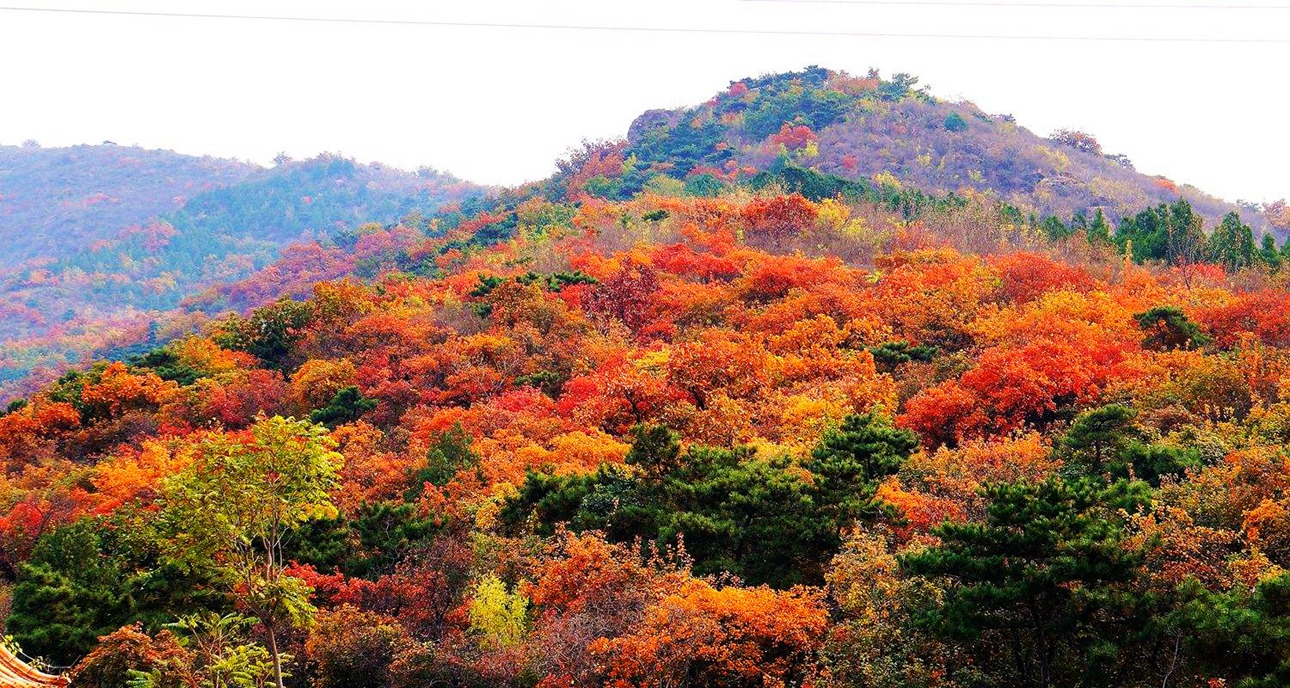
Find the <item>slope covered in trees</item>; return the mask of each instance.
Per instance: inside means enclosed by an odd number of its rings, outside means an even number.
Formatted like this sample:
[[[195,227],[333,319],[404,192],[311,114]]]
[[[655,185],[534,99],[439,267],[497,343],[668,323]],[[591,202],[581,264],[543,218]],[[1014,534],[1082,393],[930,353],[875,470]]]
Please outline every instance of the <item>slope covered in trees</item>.
[[[305,300],[280,300],[143,355],[68,375],[0,416],[3,575],[12,587],[7,630],[26,651],[74,669],[76,686],[216,684],[235,674],[297,686],[562,685],[896,686],[1279,685],[1286,675],[1287,461],[1287,271],[1268,263],[1224,267],[1210,260],[1136,263],[1094,232],[1048,236],[1041,228],[1010,224],[1007,208],[978,202],[930,206],[919,219],[863,196],[813,199],[768,188],[708,198],[647,193],[627,202],[523,200],[503,241],[475,241],[505,221],[492,211],[431,233],[415,226],[370,227],[342,244],[365,257],[351,276],[315,283]]]
[[[13,263],[0,272],[0,340],[6,344],[0,363],[0,383],[20,383],[31,371],[56,369],[120,344],[155,339],[161,315],[200,290],[244,277],[276,260],[285,246],[316,237],[326,237],[368,221],[392,222],[415,211],[428,213],[481,192],[480,188],[427,168],[415,174],[329,155],[299,162],[284,159],[268,170],[241,163],[112,146],[66,149],[23,148],[9,151],[13,163],[0,181],[4,222],[0,229],[14,237]],[[62,197],[83,196],[95,199],[88,209]]]
[[[442,203],[469,198],[480,189],[427,169],[415,175],[329,156],[262,169],[238,163],[107,145],[68,149],[4,148],[3,229],[20,238],[22,247],[10,257],[29,261],[0,273],[0,337],[7,345],[0,367],[0,398],[25,391],[63,365],[165,340],[220,307],[245,308],[284,294],[301,294],[313,279],[342,274],[354,266],[322,265],[330,236],[368,221],[388,225],[415,210],[428,217]],[[944,102],[927,95],[910,75],[858,77],[813,67],[800,72],[743,79],[701,106],[674,111],[651,111],[633,122],[624,141],[586,146],[562,162],[557,174],[508,202],[508,211],[528,195],[573,202],[584,196],[621,200],[647,189],[666,194],[716,194],[731,186],[757,187],[788,167],[828,175],[833,188],[802,189],[802,177],[789,178],[789,187],[818,197],[847,188],[905,207],[907,218],[931,197],[976,196],[1007,205],[1020,220],[1036,226],[1047,220],[1082,231],[1101,213],[1109,230],[1121,217],[1185,199],[1196,216],[1215,227],[1227,213],[1239,211],[1257,234],[1269,229],[1279,237],[1290,231],[1290,215],[1283,203],[1237,208],[1185,185],[1137,174],[1124,156],[1106,154],[1091,135],[1067,131],[1043,140],[1005,116],[987,115],[968,102]],[[201,291],[188,315],[162,314]],[[301,240],[306,242],[273,266],[281,248]],[[253,274],[268,265],[268,277]]]
[[[1183,198],[1126,211],[1039,215],[988,193],[935,193],[827,174],[788,156],[734,179],[653,170],[636,193],[627,190],[642,168],[622,143],[587,147],[565,160],[554,178],[399,221],[367,223],[288,249],[278,261],[190,301],[169,342],[135,347],[41,387],[0,414],[0,567],[7,632],[25,653],[68,667],[76,687],[263,685],[396,688],[431,686],[1020,687],[1280,687],[1290,678],[1290,254],[1234,213],[1212,220]]]

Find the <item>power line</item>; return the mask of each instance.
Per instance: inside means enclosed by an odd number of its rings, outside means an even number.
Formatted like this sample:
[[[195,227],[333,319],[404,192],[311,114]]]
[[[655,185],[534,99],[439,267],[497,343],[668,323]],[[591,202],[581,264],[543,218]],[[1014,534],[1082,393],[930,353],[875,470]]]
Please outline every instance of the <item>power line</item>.
[[[494,28],[498,29],[641,33],[667,33],[721,35],[821,37],[930,39],[949,40],[982,40],[1147,43],[1274,44],[1290,44],[1290,38],[1238,38],[1216,37],[1027,35],[1007,34],[928,33],[718,28],[696,27],[665,27],[567,24],[549,23],[521,23],[327,17],[203,13],[12,6],[0,6],[0,11],[53,14],[220,20],[237,20],[329,24],[404,26],[424,26],[450,28]]]
[[[887,6],[924,6],[977,8],[981,7],[1004,8],[1105,9],[1151,9],[1174,10],[1290,10],[1290,5],[1228,5],[1206,4],[1161,4],[1041,2],[1022,1],[1014,2],[987,0],[966,0],[962,1],[944,0],[738,0],[749,3],[797,4],[825,4]]]

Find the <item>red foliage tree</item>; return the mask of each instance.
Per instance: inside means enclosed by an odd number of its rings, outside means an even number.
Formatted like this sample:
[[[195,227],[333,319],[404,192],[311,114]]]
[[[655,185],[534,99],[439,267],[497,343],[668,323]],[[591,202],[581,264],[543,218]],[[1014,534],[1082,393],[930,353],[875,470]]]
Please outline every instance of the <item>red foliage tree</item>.
[[[1030,302],[1045,293],[1058,290],[1087,291],[1097,286],[1085,269],[1057,262],[1048,256],[1032,253],[1014,253],[992,258],[989,262],[990,266],[999,272],[1001,283],[1001,294],[1010,302],[1016,304]]]
[[[748,237],[767,240],[774,245],[780,245],[797,234],[813,226],[819,212],[814,204],[799,194],[792,194],[784,196],[759,197],[748,204],[741,213]]]
[[[787,149],[791,151],[801,150],[811,143],[817,140],[816,133],[807,125],[795,125],[785,122],[778,133],[771,135],[769,139],[772,143],[782,145]]]
[[[618,320],[634,333],[640,333],[653,318],[657,296],[660,290],[660,283],[657,272],[650,266],[633,262],[626,265],[616,273],[598,284],[589,294],[585,305],[588,311]]]

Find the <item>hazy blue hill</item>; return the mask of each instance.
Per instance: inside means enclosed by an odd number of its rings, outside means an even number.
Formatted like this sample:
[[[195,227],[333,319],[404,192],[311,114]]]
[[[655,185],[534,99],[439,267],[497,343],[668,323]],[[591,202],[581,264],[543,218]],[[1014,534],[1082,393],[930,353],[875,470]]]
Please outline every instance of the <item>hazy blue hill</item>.
[[[0,253],[0,267],[12,266],[34,258],[65,256],[100,239],[113,239],[122,228],[146,222],[150,218],[179,209],[190,198],[213,189],[242,182],[260,169],[250,163],[108,144],[55,148],[0,146],[0,241],[7,249]]]
[[[22,239],[21,257],[0,265],[0,341],[6,350],[0,357],[0,381],[22,379],[30,370],[59,368],[118,341],[132,342],[183,300],[213,286],[237,282],[278,259],[283,248],[301,241],[325,238],[368,222],[391,223],[411,213],[432,214],[444,205],[480,196],[483,188],[428,168],[413,173],[327,154],[301,161],[284,160],[270,168],[135,149],[126,156],[113,146],[85,146],[60,155],[34,148],[4,149],[16,161],[7,173],[15,192],[7,227]],[[88,192],[106,197],[83,208],[62,199],[84,197]],[[132,184],[128,165],[147,167]],[[180,188],[191,191],[186,197],[176,194]],[[170,175],[158,170],[169,165]]]
[[[53,321],[68,321],[89,307],[127,307],[146,310],[170,308],[197,289],[238,279],[275,260],[282,247],[293,242],[327,235],[365,222],[390,223],[415,210],[430,213],[446,203],[477,195],[479,188],[433,170],[411,173],[378,165],[362,165],[340,156],[324,155],[311,159],[253,171],[232,185],[196,193],[180,207],[85,241],[48,229],[39,232],[60,245],[61,255],[51,255],[36,266],[12,270],[0,287],[7,302],[24,304],[42,317],[31,319],[0,318],[0,336],[25,336]],[[108,215],[112,222],[125,219],[125,210]],[[54,219],[44,226],[49,228],[69,219]]]
[[[202,194],[193,198],[166,219],[179,230],[197,230],[213,234],[236,235],[265,241],[278,242],[295,240],[306,234],[325,235],[355,223],[392,221],[415,209],[433,211],[446,200],[459,200],[479,189],[447,174],[428,169],[412,173],[380,165],[362,165],[341,156],[325,155],[305,161],[283,163],[273,168],[259,171],[241,183]]]

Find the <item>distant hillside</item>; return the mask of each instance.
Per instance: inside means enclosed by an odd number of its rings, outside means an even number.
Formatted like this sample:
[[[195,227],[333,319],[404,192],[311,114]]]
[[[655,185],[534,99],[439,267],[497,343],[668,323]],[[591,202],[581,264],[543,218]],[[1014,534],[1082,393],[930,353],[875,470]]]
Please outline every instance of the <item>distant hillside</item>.
[[[482,188],[428,168],[412,173],[380,165],[365,165],[331,154],[303,161],[284,160],[272,168],[115,146],[83,146],[58,152],[32,148],[4,149],[11,161],[4,207],[12,209],[4,229],[19,238],[20,251],[0,265],[0,339],[6,346],[0,358],[0,382],[18,379],[35,369],[55,370],[118,341],[137,341],[164,312],[206,288],[242,279],[276,260],[285,245],[316,238],[324,238],[366,222],[387,223],[418,213],[432,214],[444,205],[479,195]],[[59,198],[98,198],[86,207]],[[131,186],[131,165],[146,169]]]
[[[113,239],[121,229],[178,209],[190,198],[210,190],[243,182],[259,169],[254,165],[233,160],[188,156],[172,152],[106,144],[55,148],[0,146],[0,241],[6,248],[0,255],[0,267],[12,266],[34,258],[65,256],[99,239]]]
[[[82,308],[127,305],[144,309],[169,309],[196,289],[237,279],[275,260],[282,247],[293,242],[324,237],[365,222],[389,223],[415,211],[433,213],[444,204],[474,195],[479,188],[433,170],[413,174],[378,165],[361,165],[344,158],[328,155],[301,162],[285,162],[271,169],[259,170],[238,184],[198,194],[176,210],[143,224],[121,228],[113,237],[83,246],[69,255],[14,274],[6,289],[11,297],[31,300],[36,296],[43,314],[78,313]]]

